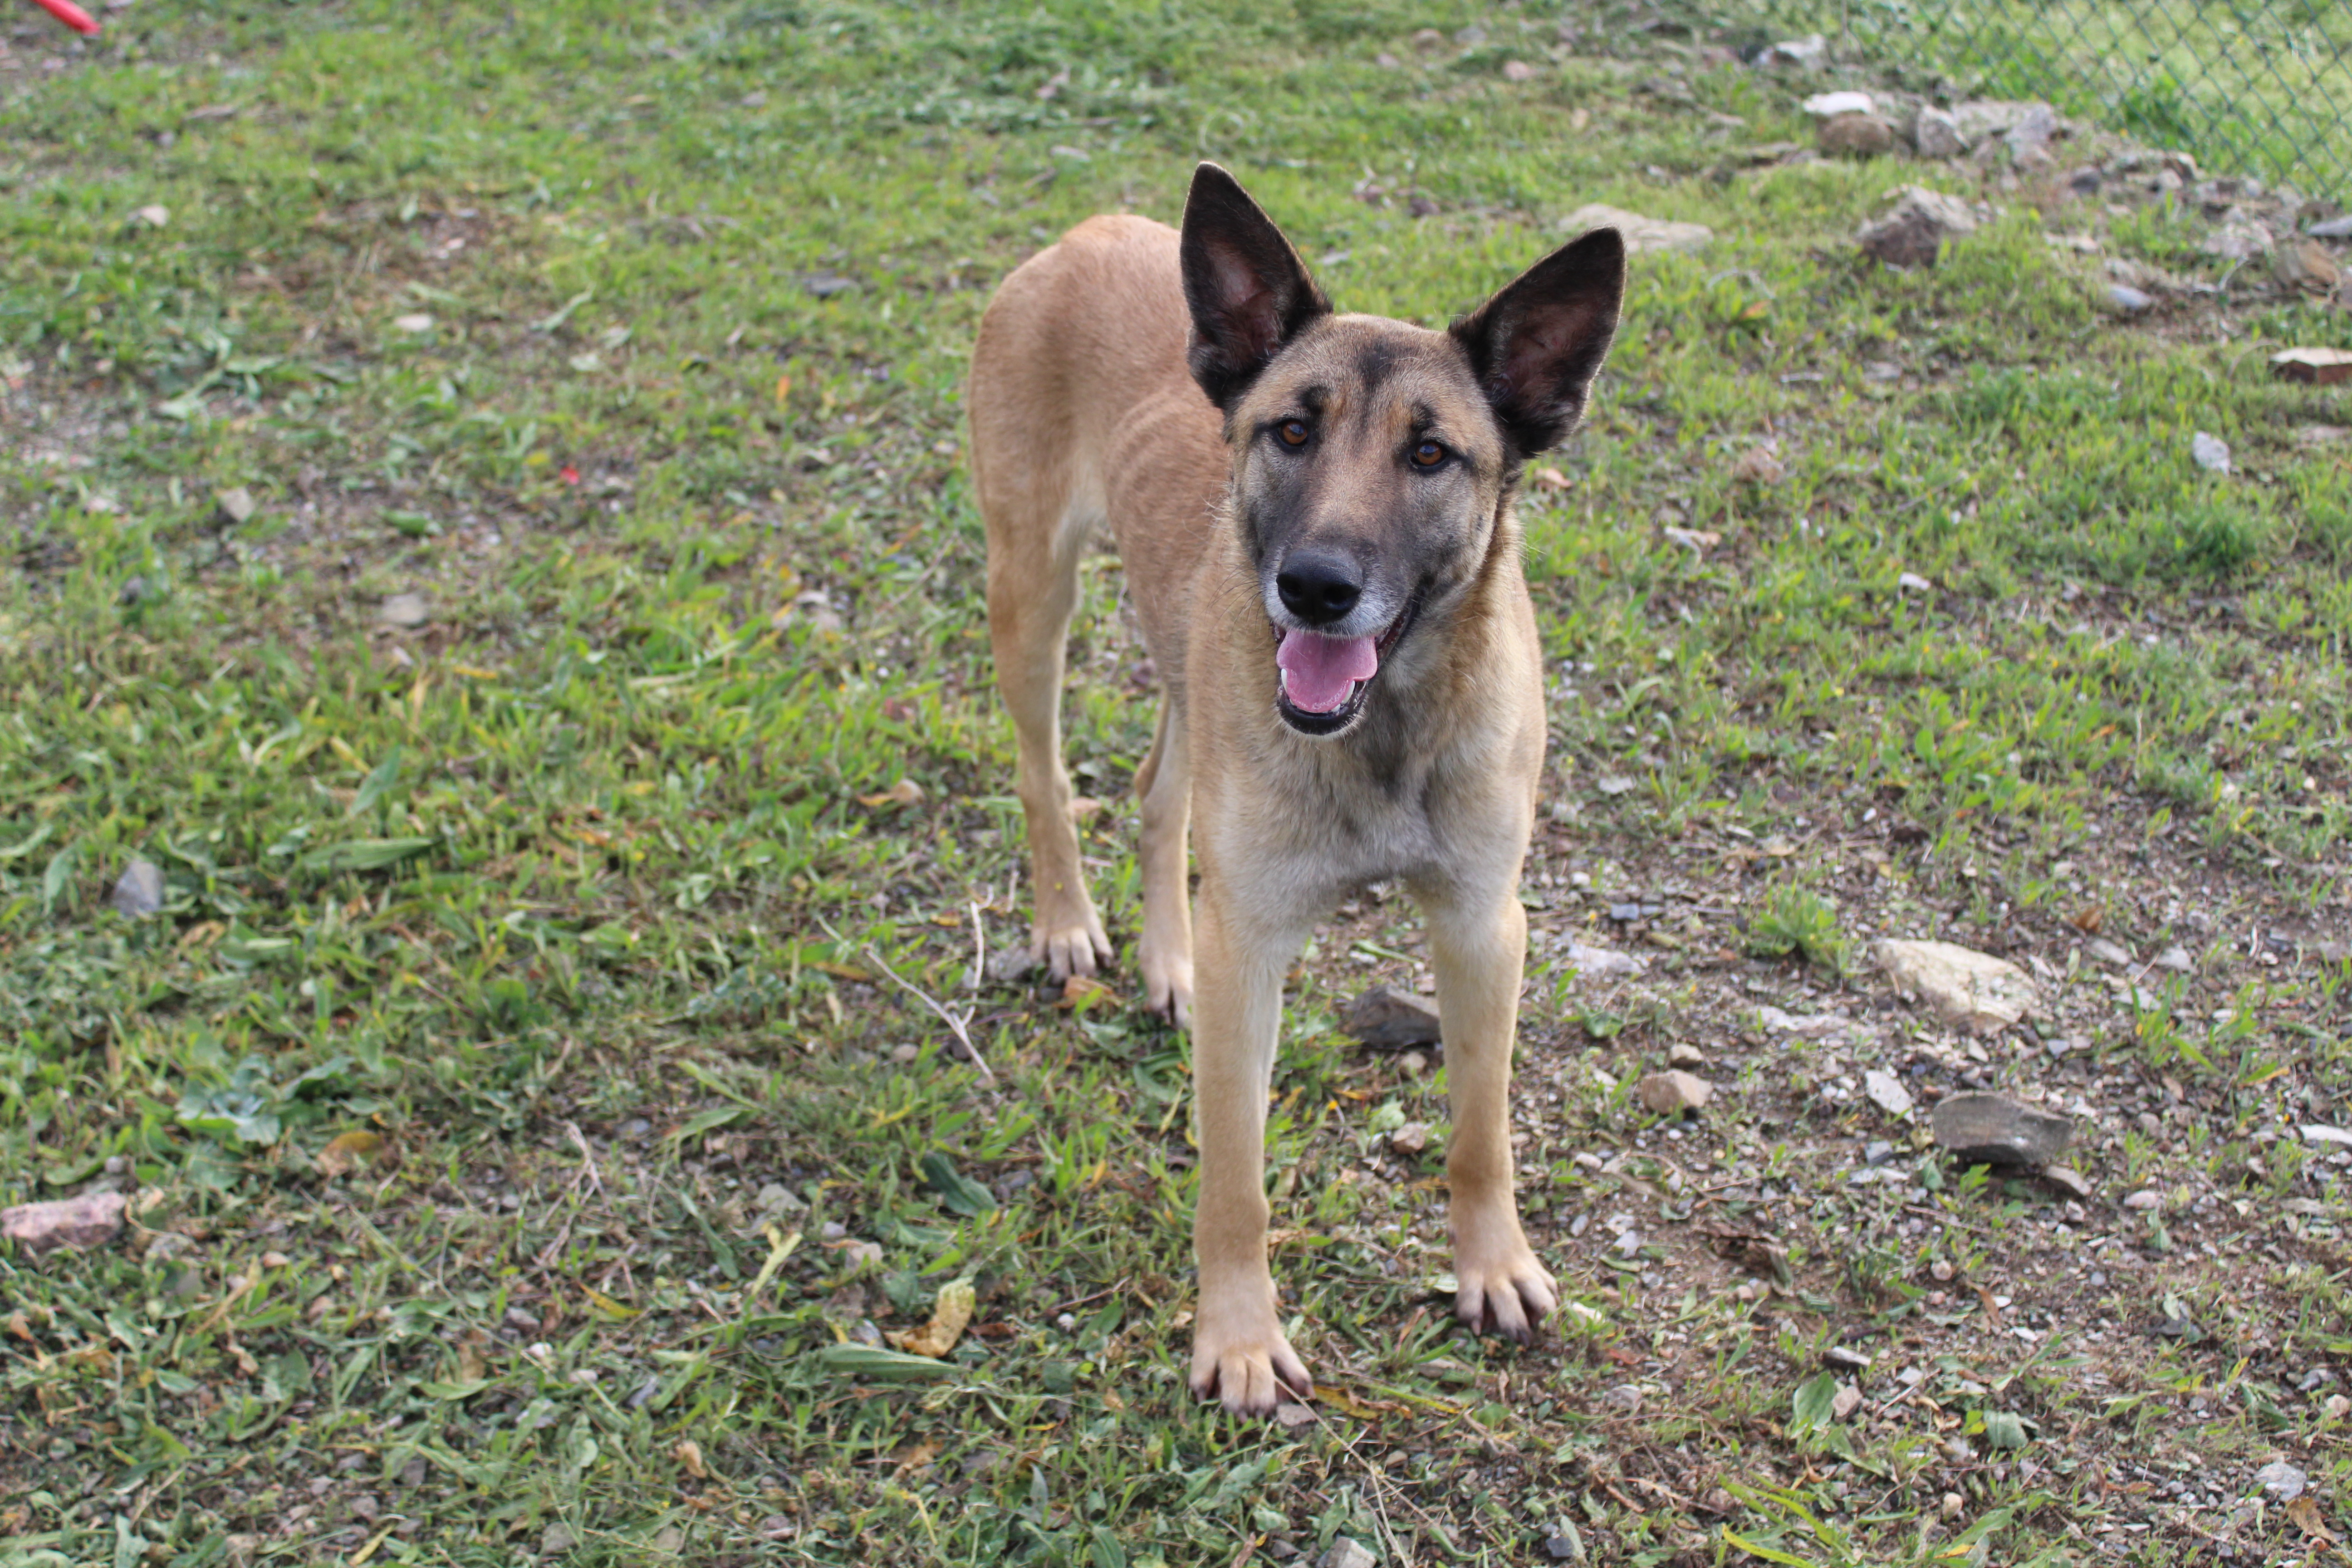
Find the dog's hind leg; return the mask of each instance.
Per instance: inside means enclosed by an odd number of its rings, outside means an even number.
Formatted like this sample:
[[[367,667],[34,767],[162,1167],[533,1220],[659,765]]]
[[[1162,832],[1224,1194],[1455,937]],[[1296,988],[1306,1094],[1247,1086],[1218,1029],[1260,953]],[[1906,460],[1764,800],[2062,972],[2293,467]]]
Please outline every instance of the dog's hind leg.
[[[1067,631],[1077,596],[1079,554],[1089,531],[1063,515],[1005,516],[1020,503],[1039,498],[1034,489],[1015,496],[982,496],[989,524],[988,601],[990,631],[998,688],[1014,723],[1017,748],[1016,792],[1024,808],[1031,856],[1034,908],[1031,953],[1058,980],[1091,974],[1112,961],[1112,949],[1086,887],[1078,840],[1071,815],[1072,787],[1061,756],[1060,714]]]
[[[1143,923],[1139,951],[1148,1006],[1182,1027],[1190,1024],[1193,972],[1189,881],[1188,836],[1192,782],[1185,719],[1173,691],[1163,697],[1154,745],[1134,782],[1142,810],[1139,851],[1142,885]]]

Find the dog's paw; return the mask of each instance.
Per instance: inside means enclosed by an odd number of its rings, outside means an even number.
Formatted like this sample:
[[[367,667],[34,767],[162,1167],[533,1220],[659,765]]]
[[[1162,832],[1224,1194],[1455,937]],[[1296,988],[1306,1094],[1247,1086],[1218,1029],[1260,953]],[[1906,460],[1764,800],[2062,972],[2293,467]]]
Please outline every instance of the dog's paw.
[[[1240,1415],[1271,1415],[1285,1392],[1300,1401],[1312,1396],[1312,1384],[1306,1368],[1279,1329],[1269,1289],[1264,1305],[1216,1310],[1204,1300],[1195,1322],[1190,1384],[1197,1398],[1219,1398],[1229,1412]]]
[[[1065,982],[1074,975],[1090,976],[1111,966],[1113,950],[1093,909],[1087,907],[1050,920],[1042,911],[1033,930],[1031,950],[1033,960],[1045,965],[1054,981]]]
[[[1178,961],[1163,961],[1146,952],[1141,960],[1147,1007],[1153,1013],[1168,1019],[1179,1029],[1189,1028],[1192,993],[1192,965],[1189,956]]]
[[[1457,1317],[1475,1331],[1496,1334],[1523,1344],[1529,1341],[1534,1328],[1557,1307],[1556,1282],[1522,1239],[1485,1249],[1485,1256],[1472,1258],[1468,1248],[1456,1247]]]

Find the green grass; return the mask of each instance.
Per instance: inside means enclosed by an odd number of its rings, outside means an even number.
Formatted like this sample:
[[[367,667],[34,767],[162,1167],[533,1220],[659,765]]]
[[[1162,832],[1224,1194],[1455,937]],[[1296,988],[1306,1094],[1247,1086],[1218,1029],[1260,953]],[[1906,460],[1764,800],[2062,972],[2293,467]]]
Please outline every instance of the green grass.
[[[2340,317],[2242,288],[2146,330],[2116,326],[2023,202],[1930,273],[1865,267],[1845,239],[1908,169],[1747,163],[1739,149],[1801,135],[1795,87],[1587,7],[782,4],[223,6],[143,0],[85,50],[30,18],[0,68],[0,1203],[111,1186],[133,1194],[127,1237],[88,1255],[0,1258],[0,1559],[30,1563],[672,1562],[1219,1563],[1358,1538],[1391,1562],[1527,1562],[1570,1532],[1595,1563],[1739,1562],[1744,1541],[1808,1562],[2049,1561],[2199,1562],[2264,1459],[2292,1456],[2344,1535],[2345,1165],[2294,1127],[2344,1122],[2348,973],[2308,950],[2345,928],[2352,479],[2297,426],[2340,422],[2338,394],[2266,380],[2273,347],[2347,339]],[[1301,1427],[1234,1424],[1185,1394],[1192,1159],[1183,1039],[1113,1000],[1067,1010],[973,973],[1026,933],[1009,736],[991,689],[957,387],[986,292],[1022,256],[1092,211],[1173,213],[1198,156],[1237,167],[1347,307],[1441,321],[1538,257],[1589,200],[1714,225],[1704,255],[1642,258],[1592,420],[1526,514],[1553,695],[1553,756],[1525,895],[1537,936],[1519,1077],[1530,1230],[1580,1310],[1528,1352],[1457,1336],[1444,1289],[1443,1067],[1363,1055],[1333,1025],[1362,984],[1414,981],[1422,939],[1405,900],[1368,897],[1319,932],[1291,994],[1269,1160],[1294,1334],[1327,1391]],[[1915,1083],[2044,1085],[2095,1104],[2075,1157],[2103,1194],[2080,1220],[2047,1188],[1948,1171],[1840,1083],[1906,1062]],[[1098,897],[1122,942],[1138,908],[1128,784],[1151,734],[1138,644],[1106,558],[1076,637],[1069,721]],[[1875,935],[1941,935],[2037,961],[2058,1009],[2042,1040],[1948,1041],[1842,957]],[[1692,1044],[1721,1094],[1705,1124],[1652,1127],[1630,1085]],[[932,1367],[876,1352],[964,1279],[976,1331]],[[1877,1357],[1862,1416],[1819,1420],[1819,1351],[1858,1339]],[[131,856],[165,871],[163,915],[126,921],[106,900]],[[1569,936],[1638,947],[1644,976],[1569,979]],[[2137,216],[2105,226],[2112,247],[2184,267],[2180,235]],[[2088,934],[2192,961],[2107,984]],[[2277,1505],[2229,1526],[2254,1556],[2303,1549]],[[1755,1034],[1759,1003],[1876,1032]],[[2231,443],[2238,478],[2189,462],[2194,430]],[[1758,487],[1735,465],[1769,438],[1788,474]],[[1848,1180],[1872,1138],[1899,1185]]]

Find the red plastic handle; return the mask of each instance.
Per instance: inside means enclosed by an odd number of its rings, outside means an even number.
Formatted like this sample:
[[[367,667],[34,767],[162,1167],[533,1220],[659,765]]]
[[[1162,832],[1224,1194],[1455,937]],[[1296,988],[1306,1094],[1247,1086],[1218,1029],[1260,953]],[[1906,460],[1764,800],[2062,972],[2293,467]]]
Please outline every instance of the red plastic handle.
[[[36,4],[70,28],[85,36],[96,36],[100,30],[100,25],[87,13],[68,0],[32,0]]]

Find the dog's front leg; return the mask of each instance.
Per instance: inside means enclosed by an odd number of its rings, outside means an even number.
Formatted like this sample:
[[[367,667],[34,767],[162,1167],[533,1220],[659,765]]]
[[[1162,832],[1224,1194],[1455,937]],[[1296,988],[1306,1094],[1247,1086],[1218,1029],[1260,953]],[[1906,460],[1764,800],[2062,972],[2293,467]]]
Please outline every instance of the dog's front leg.
[[[1256,931],[1230,918],[1210,883],[1204,885],[1196,935],[1200,981],[1193,1006],[1193,1065],[1202,1175],[1194,1226],[1200,1296],[1194,1322],[1191,1387],[1202,1398],[1216,1395],[1235,1414],[1265,1414],[1276,1406],[1280,1384],[1303,1396],[1312,1391],[1308,1374],[1281,1331],[1266,1251],[1267,1204],[1264,1190],[1263,1154],[1267,1101],[1279,1028],[1283,975],[1300,939],[1291,934]]]
[[[1465,1322],[1525,1342],[1532,1327],[1556,1306],[1555,1283],[1526,1241],[1516,1203],[1509,1117],[1510,1073],[1527,931],[1525,912],[1508,887],[1476,897],[1444,896],[1429,900],[1427,910],[1454,1127],[1448,1159],[1451,1222],[1458,1284],[1457,1313]]]

